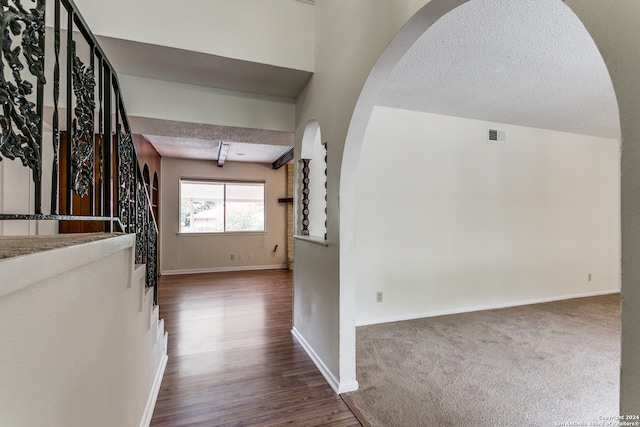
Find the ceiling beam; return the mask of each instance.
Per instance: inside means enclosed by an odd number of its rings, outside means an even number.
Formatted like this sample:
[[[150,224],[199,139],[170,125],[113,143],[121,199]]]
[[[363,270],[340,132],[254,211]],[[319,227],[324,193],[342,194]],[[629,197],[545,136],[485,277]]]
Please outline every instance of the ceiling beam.
[[[230,144],[229,142],[221,141],[220,140],[217,162],[217,166],[222,168],[224,164],[227,156]]]
[[[279,169],[290,161],[294,159],[294,148],[292,148],[289,150],[276,160],[272,163],[272,168],[275,169]]]

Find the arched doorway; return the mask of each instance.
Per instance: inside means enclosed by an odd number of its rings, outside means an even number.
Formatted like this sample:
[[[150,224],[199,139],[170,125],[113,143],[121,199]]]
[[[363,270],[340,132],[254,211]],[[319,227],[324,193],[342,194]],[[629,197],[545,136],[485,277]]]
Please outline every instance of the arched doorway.
[[[365,84],[356,107],[347,137],[341,170],[340,199],[340,213],[341,239],[340,266],[341,300],[343,325],[356,324],[357,319],[353,308],[356,306],[356,285],[358,281],[356,236],[352,231],[357,225],[357,171],[361,151],[369,120],[387,79],[400,59],[422,34],[444,15],[467,1],[450,2],[434,0],[427,4],[409,21],[380,58]],[[341,341],[341,353],[349,355],[344,360],[355,359],[355,334],[351,335],[346,333]],[[596,14],[586,8],[581,9],[575,11],[584,10],[590,18]],[[348,371],[349,367],[343,363],[342,368]],[[343,333],[348,328],[342,327]],[[571,2],[566,2],[572,7]]]

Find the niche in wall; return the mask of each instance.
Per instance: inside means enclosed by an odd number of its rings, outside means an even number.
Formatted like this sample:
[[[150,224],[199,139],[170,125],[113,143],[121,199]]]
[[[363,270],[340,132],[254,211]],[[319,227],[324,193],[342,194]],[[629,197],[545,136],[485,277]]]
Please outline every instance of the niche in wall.
[[[297,234],[314,237],[325,240],[327,239],[327,146],[322,141],[319,123],[315,120],[311,120],[307,124],[303,135],[301,155],[301,159],[298,164],[302,195],[301,209],[302,215],[298,225],[299,229]]]

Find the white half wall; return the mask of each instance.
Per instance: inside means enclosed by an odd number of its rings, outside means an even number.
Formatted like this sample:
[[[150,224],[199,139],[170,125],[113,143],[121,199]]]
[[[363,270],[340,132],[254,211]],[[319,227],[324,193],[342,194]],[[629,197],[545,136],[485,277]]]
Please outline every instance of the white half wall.
[[[616,140],[379,107],[375,107],[366,133],[358,171],[356,246],[357,260],[357,324],[366,324],[620,291],[620,144]],[[488,128],[506,130],[507,143],[487,142]],[[376,292],[383,292],[383,302],[376,302]]]
[[[166,274],[283,268],[287,267],[286,242],[286,203],[278,203],[278,198],[286,198],[286,168],[275,170],[270,165],[238,162],[225,162],[224,167],[218,167],[215,161],[191,160],[162,158],[161,193],[161,273]],[[179,183],[181,178],[205,179],[212,180],[265,181],[266,229],[265,233],[243,233],[179,235]],[[230,259],[233,253],[235,260]]]
[[[152,306],[152,294],[144,286],[145,266],[135,267],[133,257],[135,235],[125,235],[99,241],[0,260],[0,426],[48,426],[143,427],[149,425],[166,362],[166,337],[162,320],[158,322],[158,306]]]

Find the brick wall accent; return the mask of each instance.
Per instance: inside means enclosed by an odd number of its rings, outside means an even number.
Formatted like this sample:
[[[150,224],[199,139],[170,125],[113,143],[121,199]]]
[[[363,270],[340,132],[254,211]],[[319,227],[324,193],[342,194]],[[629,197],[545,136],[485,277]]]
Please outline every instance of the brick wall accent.
[[[294,233],[294,213],[295,203],[288,203],[287,206],[287,254],[289,268],[293,270],[294,254],[294,243],[293,239]],[[287,198],[294,198],[294,163],[292,161],[286,165],[286,178],[287,182],[286,186],[287,190]]]

